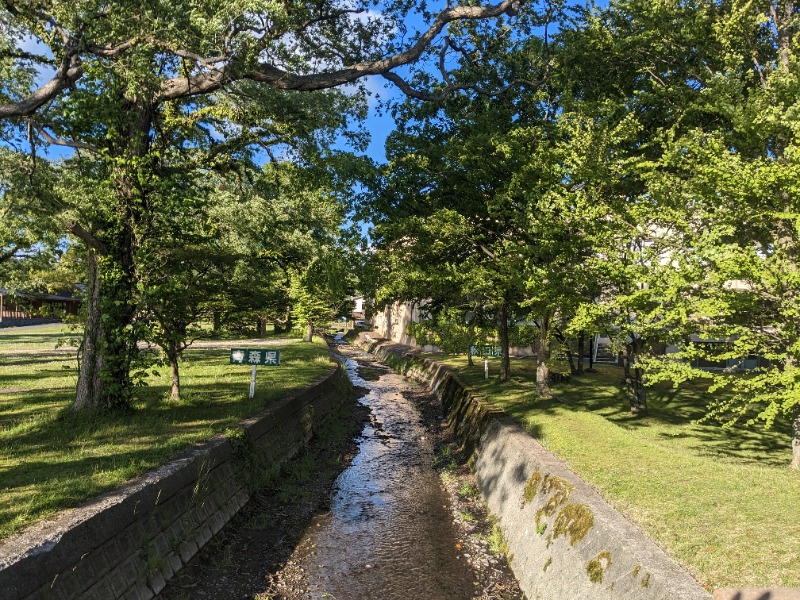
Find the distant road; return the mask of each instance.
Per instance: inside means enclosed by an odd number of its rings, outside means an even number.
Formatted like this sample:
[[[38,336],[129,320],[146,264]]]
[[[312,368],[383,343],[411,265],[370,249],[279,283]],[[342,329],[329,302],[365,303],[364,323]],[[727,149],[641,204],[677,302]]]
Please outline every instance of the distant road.
[[[63,323],[43,323],[41,324],[28,325],[18,326],[12,326],[0,327],[0,331],[6,330],[8,331],[31,330],[43,328],[47,327],[62,326],[67,326]]]

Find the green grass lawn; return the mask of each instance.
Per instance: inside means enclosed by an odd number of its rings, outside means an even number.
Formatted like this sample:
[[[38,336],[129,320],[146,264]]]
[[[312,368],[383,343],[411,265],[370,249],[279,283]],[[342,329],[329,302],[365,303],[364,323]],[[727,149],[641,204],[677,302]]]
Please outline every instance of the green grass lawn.
[[[462,379],[503,409],[619,509],[694,573],[700,582],[710,588],[742,586],[800,586],[800,473],[787,469],[791,458],[789,425],[781,424],[766,432],[759,426],[725,429],[715,424],[697,424],[709,399],[702,384],[687,384],[677,390],[665,385],[648,390],[649,415],[639,418],[631,416],[621,388],[622,371],[616,367],[598,366],[597,371],[553,386],[554,399],[538,399],[535,390],[535,362],[523,359],[512,361],[512,381],[503,385],[497,381],[498,361],[489,361],[495,375],[485,382],[482,362],[470,369],[464,357],[447,358],[433,357],[456,367]]]
[[[247,399],[251,369],[229,364],[229,344],[220,347],[187,349],[182,369],[183,399],[173,402],[169,397],[169,369],[164,367],[158,376],[150,376],[147,387],[137,389],[134,411],[129,414],[113,415],[76,414],[70,410],[77,377],[74,347],[55,349],[59,339],[66,337],[63,326],[28,330],[0,329],[0,538],[117,485],[160,464],[177,451],[235,425],[241,419],[256,413],[270,403],[329,371],[332,365],[322,339],[310,344],[287,338],[270,338],[268,343],[281,348],[281,367],[259,367],[255,399]]]

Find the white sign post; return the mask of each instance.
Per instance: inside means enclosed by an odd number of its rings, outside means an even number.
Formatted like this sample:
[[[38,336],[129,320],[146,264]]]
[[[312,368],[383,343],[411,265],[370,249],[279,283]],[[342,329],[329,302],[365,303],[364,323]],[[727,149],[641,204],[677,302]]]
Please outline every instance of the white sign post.
[[[254,397],[256,380],[256,366],[255,364],[252,366],[251,377],[249,392],[249,398],[251,399]]]
[[[230,364],[252,365],[249,393],[249,399],[254,398],[256,378],[256,369],[257,365],[270,366],[280,366],[280,350],[255,349],[231,349],[230,354]]]
[[[485,379],[488,380],[489,376],[489,357],[501,357],[501,347],[484,345],[482,346],[470,346],[470,354],[473,356],[484,356],[484,367]]]

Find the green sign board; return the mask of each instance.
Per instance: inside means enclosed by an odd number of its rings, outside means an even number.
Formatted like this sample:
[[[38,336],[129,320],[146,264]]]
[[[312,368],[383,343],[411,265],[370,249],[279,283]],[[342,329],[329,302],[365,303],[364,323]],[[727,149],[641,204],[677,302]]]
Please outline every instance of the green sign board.
[[[498,346],[483,345],[481,346],[471,346],[470,351],[471,355],[475,356],[492,357],[501,357],[501,348]]]
[[[231,349],[230,354],[230,363],[235,364],[253,366],[280,366],[280,350],[264,349],[240,348],[238,349]]]

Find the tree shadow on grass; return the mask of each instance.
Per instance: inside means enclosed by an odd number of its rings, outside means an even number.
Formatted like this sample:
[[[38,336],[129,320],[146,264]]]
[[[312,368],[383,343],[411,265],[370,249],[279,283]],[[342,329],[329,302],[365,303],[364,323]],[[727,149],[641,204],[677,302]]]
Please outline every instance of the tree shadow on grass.
[[[76,371],[62,368],[54,368],[50,369],[44,369],[29,373],[23,374],[0,375],[0,387],[6,387],[13,383],[28,382],[33,382],[46,379],[51,379],[55,377],[60,377],[66,375],[77,375]],[[34,389],[32,393],[43,391]],[[15,385],[14,387],[19,387]]]
[[[128,479],[156,468],[165,458],[147,448],[140,448],[135,450],[117,451],[114,455],[99,457],[86,457],[68,460],[32,460],[28,458],[14,466],[1,470],[6,498],[13,498],[12,502],[0,501],[0,531],[8,535],[41,518],[63,509],[76,506],[90,498],[124,483]],[[174,449],[170,454],[174,454],[180,449]]]
[[[2,333],[3,329],[0,329],[0,344],[4,345],[17,344],[23,344],[40,345],[52,339],[54,345],[61,338],[68,334],[68,332],[35,332],[31,331],[22,333]]]
[[[33,359],[30,357],[22,357],[8,361],[0,358],[0,378],[6,379],[13,378],[23,378],[31,376],[36,377],[42,373],[46,373],[51,376],[56,373],[62,375],[70,371],[75,372],[77,364],[74,355],[66,354],[59,355],[49,355],[44,359]]]
[[[679,445],[697,455],[768,466],[786,466],[790,459],[790,425],[785,419],[776,423],[771,430],[764,430],[761,424],[724,427],[718,422],[710,421],[697,423],[708,414],[708,404],[717,397],[706,392],[708,382],[686,383],[676,389],[667,384],[660,384],[648,389],[648,413],[639,416],[631,414],[622,379],[622,368],[601,366],[596,371],[553,385],[554,399],[537,398],[530,384],[525,385],[524,377],[535,378],[533,369],[516,369],[515,377],[522,380],[513,381],[504,388],[500,384],[486,387],[489,395],[497,393],[499,398],[519,396],[514,402],[504,401],[497,402],[510,416],[530,430],[534,425],[531,415],[562,415],[564,410],[584,411],[599,415],[611,423],[628,430],[641,432],[654,441],[667,444],[678,441]],[[529,401],[524,400],[525,395],[530,395]],[[518,365],[512,365],[513,373]]]

